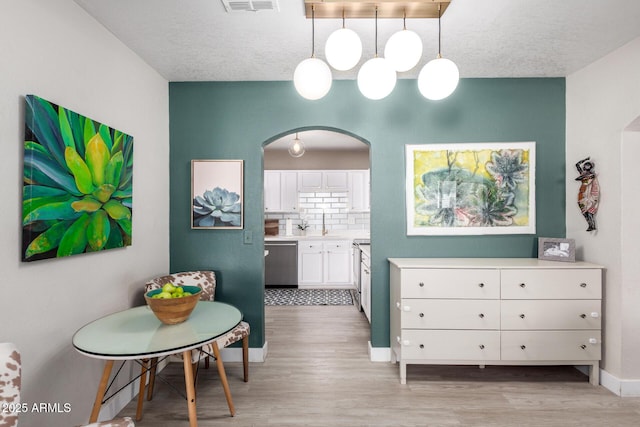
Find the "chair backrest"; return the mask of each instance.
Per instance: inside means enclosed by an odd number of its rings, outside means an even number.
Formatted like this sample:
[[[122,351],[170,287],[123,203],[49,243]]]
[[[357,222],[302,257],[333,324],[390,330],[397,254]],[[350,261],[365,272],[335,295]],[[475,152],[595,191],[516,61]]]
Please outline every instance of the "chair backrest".
[[[203,289],[200,300],[207,301],[213,301],[215,296],[216,281],[215,272],[211,271],[190,271],[188,272],[180,272],[158,277],[151,280],[145,284],[145,293],[151,290],[162,288],[163,284],[170,283],[177,285],[197,286]]]
[[[18,425],[18,415],[20,407],[21,371],[21,361],[20,354],[14,343],[0,343],[0,425],[4,427],[14,427]]]

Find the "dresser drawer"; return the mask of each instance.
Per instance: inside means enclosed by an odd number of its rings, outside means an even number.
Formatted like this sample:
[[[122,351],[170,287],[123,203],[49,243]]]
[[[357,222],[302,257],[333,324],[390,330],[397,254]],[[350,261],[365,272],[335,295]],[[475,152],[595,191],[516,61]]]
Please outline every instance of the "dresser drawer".
[[[553,361],[572,360],[577,361],[586,360],[601,360],[601,331],[502,331],[501,336],[501,356],[502,360],[528,361]]]
[[[601,269],[522,269],[520,270],[503,270],[501,274],[501,299],[600,299],[602,294],[601,287]]]
[[[403,330],[400,344],[403,359],[459,360],[500,360],[500,331],[455,331],[433,330]]]
[[[403,298],[425,298],[500,299],[500,274],[498,270],[484,269],[406,269],[401,271],[401,290]]]
[[[601,329],[601,305],[600,300],[503,300],[501,306],[501,329],[506,330],[525,330],[529,329],[540,330],[587,329]]]
[[[403,299],[401,305],[397,308],[402,311],[401,320],[403,328],[416,329],[500,329],[500,300],[473,300],[451,299],[428,300],[420,299]]]

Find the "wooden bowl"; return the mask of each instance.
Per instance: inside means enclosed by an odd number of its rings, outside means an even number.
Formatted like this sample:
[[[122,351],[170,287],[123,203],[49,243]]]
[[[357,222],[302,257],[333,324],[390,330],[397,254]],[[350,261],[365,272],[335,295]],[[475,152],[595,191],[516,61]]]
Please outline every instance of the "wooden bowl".
[[[146,302],[156,316],[162,323],[170,325],[181,323],[188,319],[191,313],[194,309],[201,296],[202,289],[196,286],[182,286],[185,292],[190,292],[192,295],[185,296],[177,298],[168,298],[166,299],[152,298],[153,295],[160,293],[163,289],[155,289],[148,292],[144,295]]]

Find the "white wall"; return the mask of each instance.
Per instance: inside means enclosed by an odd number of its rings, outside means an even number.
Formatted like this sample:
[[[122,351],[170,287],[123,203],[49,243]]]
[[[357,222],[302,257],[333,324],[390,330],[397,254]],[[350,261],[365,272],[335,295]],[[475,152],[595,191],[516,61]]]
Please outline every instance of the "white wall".
[[[640,364],[637,357],[640,352],[640,319],[637,312],[640,304],[638,257],[631,259],[629,249],[637,248],[640,237],[637,215],[640,210],[637,182],[638,146],[640,139],[625,130],[640,114],[640,37],[598,61],[567,77],[567,182],[567,237],[575,238],[581,259],[602,264],[606,267],[605,284],[604,353],[602,369],[619,381],[635,380],[635,386],[640,385]],[[576,204],[579,183],[574,180],[577,175],[574,163],[588,156],[595,162],[601,188],[600,209],[596,216],[598,231],[586,233],[586,224]]]
[[[0,341],[14,341],[22,351],[23,371],[23,403],[71,403],[71,413],[24,413],[19,425],[52,427],[76,425],[88,419],[103,363],[77,354],[71,343],[73,333],[84,324],[100,316],[142,303],[141,288],[145,280],[169,269],[169,176],[168,83],[71,0],[1,0],[0,5],[0,142],[2,148],[0,178],[3,184],[0,188],[0,259],[3,278],[0,282]],[[133,244],[128,248],[22,264],[20,255],[21,239],[22,161],[24,134],[24,98],[25,94],[34,94],[134,136]]]

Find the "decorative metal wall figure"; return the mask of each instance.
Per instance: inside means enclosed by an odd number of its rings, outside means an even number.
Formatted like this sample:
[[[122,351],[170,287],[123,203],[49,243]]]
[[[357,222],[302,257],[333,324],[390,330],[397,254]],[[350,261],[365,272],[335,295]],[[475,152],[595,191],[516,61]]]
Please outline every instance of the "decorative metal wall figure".
[[[578,192],[578,205],[588,224],[587,232],[596,230],[595,215],[598,209],[600,194],[600,187],[596,176],[594,163],[588,157],[576,163],[576,167],[579,175],[575,180],[582,181]]]

